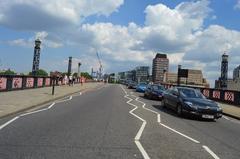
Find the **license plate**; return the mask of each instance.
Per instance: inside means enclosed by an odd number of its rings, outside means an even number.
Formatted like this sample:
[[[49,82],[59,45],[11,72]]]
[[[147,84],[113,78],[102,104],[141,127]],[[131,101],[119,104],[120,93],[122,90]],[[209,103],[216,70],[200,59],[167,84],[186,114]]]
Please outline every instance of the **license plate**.
[[[202,115],[202,118],[210,119],[214,119],[214,116],[212,115]]]

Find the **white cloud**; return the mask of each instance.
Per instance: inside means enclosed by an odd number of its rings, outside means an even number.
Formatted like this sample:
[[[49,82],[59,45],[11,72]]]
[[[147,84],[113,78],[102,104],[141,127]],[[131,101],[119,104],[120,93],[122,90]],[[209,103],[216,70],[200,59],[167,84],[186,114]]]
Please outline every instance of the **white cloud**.
[[[52,47],[54,48],[72,45],[79,48],[85,55],[81,54],[79,58],[75,59],[75,63],[79,60],[84,61],[82,68],[85,70],[89,70],[93,67],[95,71],[99,66],[95,52],[99,51],[105,71],[123,71],[131,67],[131,69],[138,65],[151,65],[152,59],[156,52],[168,53],[171,67],[175,70],[178,64],[182,64],[186,68],[202,69],[205,76],[212,81],[218,78],[220,70],[220,62],[221,54],[226,50],[230,55],[230,59],[229,72],[238,63],[240,46],[240,32],[228,29],[222,26],[216,25],[204,26],[204,21],[208,18],[213,20],[212,10],[209,6],[210,0],[203,0],[187,2],[182,2],[174,8],[170,8],[163,4],[150,5],[145,8],[145,25],[139,26],[133,22],[126,26],[116,25],[109,23],[80,24],[81,20],[90,15],[103,15],[107,16],[118,9],[124,0],[90,1],[85,0],[81,1],[69,0],[52,1],[52,0],[45,1],[27,0],[23,2],[19,0],[7,1],[0,0],[0,24],[14,28],[20,29],[23,27],[29,30],[34,30],[35,36],[29,39],[19,39],[11,42],[12,45],[19,45],[26,46],[30,42],[32,44],[36,37],[41,38],[45,47]],[[27,19],[16,19],[18,13],[23,17],[26,13]],[[36,9],[36,13],[32,15],[27,15],[32,9]],[[21,11],[27,8],[26,12]],[[34,22],[29,23],[30,19]],[[60,25],[64,28],[59,29]],[[16,10],[12,11],[15,6]],[[33,19],[30,17],[38,17]]]
[[[34,45],[35,38],[36,39],[40,39],[42,42],[43,47],[54,48],[58,48],[63,46],[63,45],[60,41],[54,40],[48,37],[50,35],[45,31],[41,31],[43,32],[37,32],[35,33],[35,37],[33,37],[26,39],[21,39],[23,38],[8,41],[7,43],[10,45],[14,46],[31,47],[35,46]]]
[[[34,44],[33,43],[31,40],[19,39],[14,40],[8,41],[8,44],[12,46],[18,46],[29,47],[33,47]]]
[[[73,25],[78,25],[81,21],[83,19],[88,16],[93,15],[103,15],[107,16],[118,9],[122,5],[124,1],[122,0],[103,0],[105,1],[97,0],[57,0],[59,1],[51,0],[14,0],[8,1],[4,0],[0,0],[0,24],[9,27],[16,29],[25,30],[32,30],[36,31],[45,30],[55,30],[61,28],[70,27]]]
[[[240,0],[238,0],[235,6],[234,5],[234,9],[235,9],[239,10],[240,8]]]

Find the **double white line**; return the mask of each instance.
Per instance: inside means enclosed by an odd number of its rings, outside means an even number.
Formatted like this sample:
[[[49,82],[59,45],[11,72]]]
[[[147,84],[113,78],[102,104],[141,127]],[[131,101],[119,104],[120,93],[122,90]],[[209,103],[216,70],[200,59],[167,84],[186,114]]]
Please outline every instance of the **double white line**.
[[[157,116],[157,122],[162,126],[182,136],[188,139],[197,144],[200,144],[200,142],[180,132],[162,123],[161,122],[160,115],[159,113],[155,111],[145,107],[146,104],[138,99],[140,98],[134,95],[133,96],[133,92],[131,92],[132,96],[136,97],[136,99],[135,100],[143,104],[142,106],[143,108],[144,109],[156,114]],[[205,145],[202,145],[202,148],[204,148],[204,150],[208,152],[214,159],[220,159],[210,148]]]
[[[123,91],[124,91],[126,95],[124,97],[128,99],[129,99],[126,103],[134,107],[133,109],[129,111],[129,113],[137,118],[142,121],[142,124],[134,139],[135,141],[135,143],[141,153],[144,158],[145,159],[150,159],[150,158],[140,142],[140,139],[145,127],[147,123],[146,120],[145,120],[133,113],[133,111],[134,111],[139,107],[129,102],[133,101],[133,99],[129,97],[127,96],[129,96],[125,89],[124,89],[121,84],[121,87]]]

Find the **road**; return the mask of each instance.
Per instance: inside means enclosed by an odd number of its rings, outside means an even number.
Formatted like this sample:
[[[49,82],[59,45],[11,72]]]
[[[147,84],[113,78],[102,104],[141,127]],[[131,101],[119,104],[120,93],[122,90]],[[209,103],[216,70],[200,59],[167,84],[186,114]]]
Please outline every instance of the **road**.
[[[0,119],[0,159],[51,159],[55,158],[60,159],[77,159],[81,158],[88,159],[104,159],[108,158],[131,159],[138,158],[136,159],[180,158],[184,159],[201,158],[219,158],[238,159],[240,155],[240,122],[230,118],[223,118],[216,121],[217,122],[209,121],[197,120],[186,117],[182,118],[177,117],[174,112],[162,108],[159,101],[155,101],[144,99],[141,94],[125,88],[125,86],[117,85],[106,85],[98,89],[79,93],[71,97],[60,100],[49,105],[27,113],[25,112],[6,118]]]

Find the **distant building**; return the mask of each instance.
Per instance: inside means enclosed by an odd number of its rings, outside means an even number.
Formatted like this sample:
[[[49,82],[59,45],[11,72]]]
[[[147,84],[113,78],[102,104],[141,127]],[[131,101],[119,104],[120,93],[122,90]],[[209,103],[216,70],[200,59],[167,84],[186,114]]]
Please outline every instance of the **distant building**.
[[[198,70],[188,69],[188,78],[180,78],[180,84],[191,85],[200,86],[209,87],[209,85],[206,80],[207,79],[203,78],[203,75],[201,70]],[[166,83],[173,84],[177,84],[177,80],[178,76],[177,73],[173,73],[167,72],[166,75]]]
[[[119,72],[118,75],[118,80],[125,80],[126,76],[125,78],[125,72]]]
[[[166,54],[163,54],[157,53],[154,59],[153,58],[152,71],[152,80],[154,83],[158,83],[165,82],[164,80],[164,76],[167,71],[168,73],[169,63],[169,59],[168,59]]]
[[[135,71],[133,70],[129,71],[126,71],[125,74],[125,78],[126,80],[130,80],[135,81]]]
[[[228,79],[227,82],[227,90],[231,90],[240,91],[240,65],[234,69],[233,72],[233,79]]]
[[[135,80],[137,83],[144,82],[149,82],[149,69],[151,69],[147,66],[138,66],[140,67],[136,67],[135,72]]]
[[[240,91],[240,78],[235,78],[237,79],[232,80],[234,79],[230,80],[228,80],[227,85],[227,90],[229,90]]]
[[[234,69],[233,72],[233,80],[240,78],[240,65]]]

